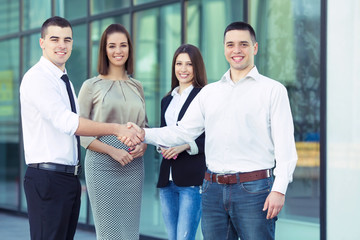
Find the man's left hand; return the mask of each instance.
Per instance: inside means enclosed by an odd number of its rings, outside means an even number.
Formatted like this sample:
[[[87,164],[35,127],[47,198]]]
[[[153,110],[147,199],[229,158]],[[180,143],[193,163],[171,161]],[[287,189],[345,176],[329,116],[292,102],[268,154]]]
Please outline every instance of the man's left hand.
[[[272,191],[268,196],[264,204],[263,211],[264,211],[268,210],[266,219],[271,219],[277,216],[281,210],[284,204],[285,200],[285,195],[279,192]]]

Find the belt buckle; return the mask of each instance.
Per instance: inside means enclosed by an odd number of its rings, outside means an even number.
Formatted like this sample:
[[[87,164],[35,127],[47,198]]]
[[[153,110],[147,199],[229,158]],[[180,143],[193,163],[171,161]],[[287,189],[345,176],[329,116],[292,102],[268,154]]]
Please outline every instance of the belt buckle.
[[[79,165],[77,165],[75,166],[74,175],[77,176],[78,175],[79,169]]]
[[[219,184],[226,184],[224,183],[220,183],[218,177],[221,176],[225,176],[225,174],[216,174],[216,182]]]
[[[267,169],[266,172],[267,178],[271,177],[271,173],[272,175],[271,170],[272,169]]]

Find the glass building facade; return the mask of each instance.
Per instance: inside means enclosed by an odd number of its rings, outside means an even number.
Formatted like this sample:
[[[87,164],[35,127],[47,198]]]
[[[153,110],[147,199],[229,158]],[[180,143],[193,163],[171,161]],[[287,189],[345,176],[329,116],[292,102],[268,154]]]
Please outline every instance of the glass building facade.
[[[327,34],[335,39],[336,32],[326,32],[329,12],[338,9],[354,12],[333,0],[139,0],[10,0],[0,0],[0,90],[0,209],[26,214],[27,210],[23,189],[23,177],[26,168],[22,143],[19,95],[19,84],[24,73],[39,60],[42,53],[39,46],[40,28],[45,19],[55,15],[67,18],[73,24],[73,52],[66,67],[77,94],[84,80],[97,75],[96,68],[99,41],[103,31],[110,23],[121,23],[128,29],[132,37],[135,53],[135,69],[134,78],[142,82],[144,87],[148,119],[150,127],[160,126],[160,101],[171,87],[171,63],[174,52],[181,43],[189,43],[199,47],[203,55],[209,82],[218,81],[229,67],[224,57],[223,42],[223,30],[232,21],[247,21],[255,28],[260,49],[255,59],[259,72],[284,84],[288,91],[294,120],[296,144],[299,157],[293,183],[289,184],[285,204],[277,223],[276,235],[278,240],[299,239],[325,239],[328,234],[327,223],[336,225],[328,208],[334,201],[328,185],[334,181],[330,176],[337,176],[337,167],[341,165],[337,154],[346,154],[351,161],[343,166],[344,174],[352,167],[359,173],[359,144],[359,135],[352,136],[360,131],[358,126],[352,131],[354,123],[349,120],[346,106],[350,106],[355,113],[350,117],[359,116],[359,107],[354,104],[360,83],[351,82],[353,91],[347,96],[350,87],[327,84],[327,75],[334,76],[333,70],[328,70],[327,43],[335,45],[336,41],[330,41]],[[164,240],[167,235],[161,214],[158,192],[156,186],[161,158],[153,146],[149,146],[145,155],[145,182],[141,214],[141,235]],[[83,226],[93,226],[93,222],[84,177],[82,176],[83,192],[79,223]],[[329,116],[340,118],[331,107],[327,107],[327,102],[337,104],[345,122],[350,121],[343,134],[331,119],[327,121]],[[345,107],[328,96],[333,91],[339,91],[347,98]],[[359,41],[359,31],[354,28],[343,34],[354,34]],[[360,9],[358,1],[350,1],[353,9]],[[332,19],[331,24],[339,28],[344,27]],[[348,38],[343,37],[340,44],[347,45]],[[200,227],[196,239],[202,239]],[[335,141],[342,133],[342,142]],[[345,12],[342,17],[351,18]],[[333,128],[339,130],[329,134]],[[333,161],[327,165],[327,158]],[[354,17],[349,21],[360,20]]]

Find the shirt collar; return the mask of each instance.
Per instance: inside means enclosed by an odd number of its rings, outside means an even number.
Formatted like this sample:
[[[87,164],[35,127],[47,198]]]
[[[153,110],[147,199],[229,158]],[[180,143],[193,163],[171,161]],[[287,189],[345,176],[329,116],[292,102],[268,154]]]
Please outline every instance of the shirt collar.
[[[258,80],[260,75],[258,71],[256,66],[254,66],[250,71],[242,80],[247,79],[249,79]],[[230,69],[228,69],[228,70],[223,76],[221,80],[221,81],[229,83],[233,83],[232,79],[231,81],[230,73]]]
[[[60,79],[62,75],[67,74],[67,72],[65,68],[63,73],[59,68],[46,58],[43,56],[41,56],[40,61],[41,64],[45,66],[45,69],[48,69],[50,73],[54,75],[55,77]]]
[[[183,94],[184,94],[188,95],[193,89],[194,88],[193,85],[191,85],[185,89],[182,93]],[[171,94],[171,96],[180,95],[178,92],[179,86],[175,87],[177,88],[174,88]]]

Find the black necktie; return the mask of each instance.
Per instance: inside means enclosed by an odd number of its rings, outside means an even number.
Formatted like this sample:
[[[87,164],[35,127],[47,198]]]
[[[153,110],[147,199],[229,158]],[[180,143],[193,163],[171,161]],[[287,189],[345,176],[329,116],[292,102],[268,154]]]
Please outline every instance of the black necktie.
[[[65,82],[68,95],[70,101],[71,107],[72,112],[77,113],[76,110],[74,98],[70,84],[70,82],[68,77],[65,73],[64,75],[62,75],[61,79]],[[77,142],[78,158],[80,164],[81,155],[79,154],[81,153],[80,148],[80,140],[79,136],[76,135]]]

